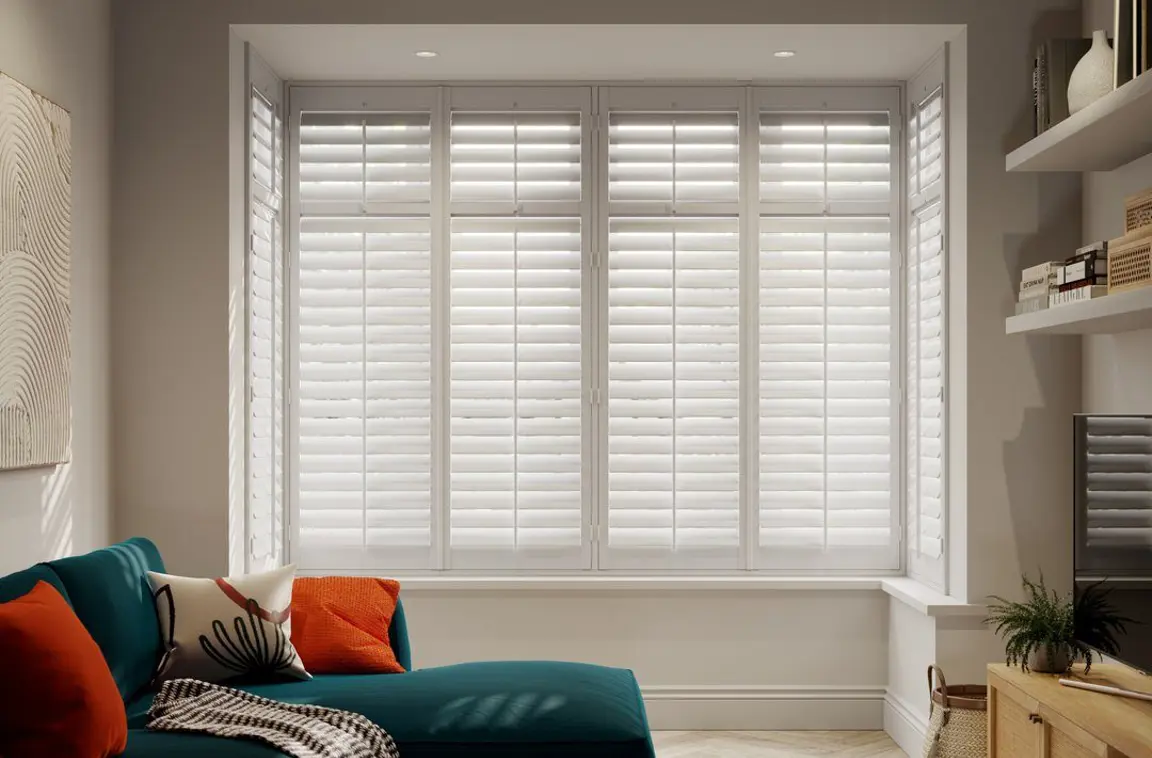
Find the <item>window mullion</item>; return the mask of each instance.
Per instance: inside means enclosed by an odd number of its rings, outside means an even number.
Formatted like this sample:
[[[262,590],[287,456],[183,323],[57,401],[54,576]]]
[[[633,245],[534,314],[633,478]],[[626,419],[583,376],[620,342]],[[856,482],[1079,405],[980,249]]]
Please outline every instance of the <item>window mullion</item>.
[[[759,376],[759,125],[754,88],[746,87],[743,91],[739,155],[740,171],[740,271],[739,275],[740,329],[740,385],[739,392],[740,438],[740,567],[746,570],[755,570],[758,548],[759,514]]]
[[[431,335],[433,391],[431,414],[433,442],[431,510],[433,567],[442,570],[450,568],[450,395],[449,391],[450,353],[449,300],[450,288],[450,126],[451,114],[449,89],[442,87],[438,89],[432,117],[432,161],[431,278],[432,331]]]

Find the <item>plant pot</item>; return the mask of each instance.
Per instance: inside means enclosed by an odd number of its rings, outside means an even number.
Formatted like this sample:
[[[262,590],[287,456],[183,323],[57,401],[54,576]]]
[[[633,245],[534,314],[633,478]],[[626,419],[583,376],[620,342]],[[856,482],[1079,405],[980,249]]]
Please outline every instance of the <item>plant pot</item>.
[[[1067,647],[1063,645],[1048,647],[1042,647],[1032,652],[1028,658],[1028,668],[1035,673],[1059,674],[1064,673],[1070,668],[1071,663]]]

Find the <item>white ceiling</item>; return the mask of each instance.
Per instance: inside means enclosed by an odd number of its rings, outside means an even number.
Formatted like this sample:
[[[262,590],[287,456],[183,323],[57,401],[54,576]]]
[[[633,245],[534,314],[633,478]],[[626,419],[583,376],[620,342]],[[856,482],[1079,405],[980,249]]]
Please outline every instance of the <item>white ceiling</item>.
[[[261,25],[234,25],[239,36],[251,42],[279,76],[289,80],[348,81],[376,80],[409,81],[485,80],[490,81],[758,80],[803,81],[888,81],[909,79],[960,27],[944,25],[336,25]],[[772,55],[776,50],[795,50],[797,56],[783,60]],[[438,58],[419,58],[413,54],[420,50],[437,51]]]

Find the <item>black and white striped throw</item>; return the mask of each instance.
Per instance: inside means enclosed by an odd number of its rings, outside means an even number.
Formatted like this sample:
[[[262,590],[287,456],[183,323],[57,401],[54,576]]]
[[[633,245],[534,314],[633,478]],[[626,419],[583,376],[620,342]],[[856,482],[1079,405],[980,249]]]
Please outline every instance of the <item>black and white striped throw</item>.
[[[242,691],[192,679],[175,679],[164,683],[149,709],[147,729],[158,731],[183,732],[259,741],[268,744],[295,758],[399,758],[399,753],[390,735],[363,715],[319,706],[278,702]]]

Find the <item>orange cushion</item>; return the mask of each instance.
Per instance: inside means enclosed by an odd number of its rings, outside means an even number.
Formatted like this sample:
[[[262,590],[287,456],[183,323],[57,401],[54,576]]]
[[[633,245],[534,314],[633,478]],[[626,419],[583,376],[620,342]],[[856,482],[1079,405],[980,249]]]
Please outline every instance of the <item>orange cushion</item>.
[[[127,724],[125,708],[119,690],[99,647],[59,592],[49,584],[40,580],[26,595],[0,605],[0,649],[3,653],[2,698],[0,705],[0,754],[6,758],[41,758],[45,756],[68,756],[72,758],[101,758],[120,754],[127,746]]]
[[[401,585],[397,581],[365,577],[334,577],[296,577],[293,587],[291,640],[306,669],[312,673],[399,673],[404,671],[389,644],[389,630]]]

